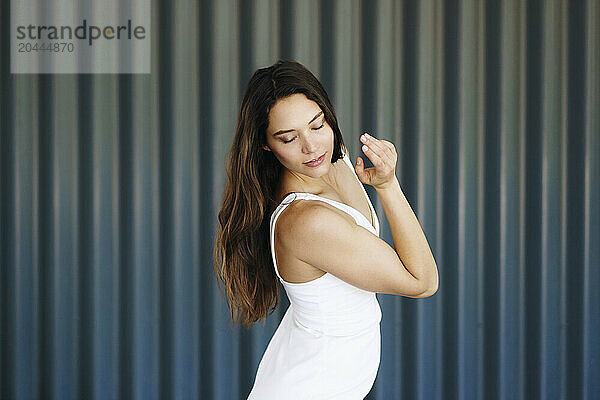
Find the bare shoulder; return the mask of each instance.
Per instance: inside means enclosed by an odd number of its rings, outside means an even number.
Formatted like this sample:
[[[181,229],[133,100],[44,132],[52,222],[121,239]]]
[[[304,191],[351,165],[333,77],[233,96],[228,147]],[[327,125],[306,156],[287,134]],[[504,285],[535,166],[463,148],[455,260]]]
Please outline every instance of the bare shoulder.
[[[288,206],[289,210],[281,214],[281,225],[276,228],[277,245],[282,247],[297,260],[329,273],[354,286],[370,292],[401,295],[409,297],[420,297],[426,290],[423,284],[414,278],[403,265],[396,252],[383,240],[355,222],[352,216],[324,202],[309,200],[297,200]]]
[[[275,237],[276,245],[299,261],[310,264],[315,268],[330,272],[309,261],[306,256],[309,252],[318,256],[322,250],[315,242],[332,244],[341,241],[347,243],[355,240],[355,229],[359,228],[352,216],[326,202],[308,199],[298,199],[290,204],[279,217],[275,231]]]
[[[300,236],[317,234],[337,228],[350,228],[355,224],[354,220],[350,215],[323,201],[299,199],[287,206],[286,210],[279,216],[276,233],[283,239],[283,242],[290,242],[295,243]]]

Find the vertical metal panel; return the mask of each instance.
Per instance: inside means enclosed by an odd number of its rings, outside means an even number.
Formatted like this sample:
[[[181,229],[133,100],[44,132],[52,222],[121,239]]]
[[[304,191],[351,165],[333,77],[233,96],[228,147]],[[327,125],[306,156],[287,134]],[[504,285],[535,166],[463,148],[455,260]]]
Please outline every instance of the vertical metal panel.
[[[600,398],[600,99],[600,7],[596,0],[460,1],[277,0],[152,2],[152,75],[10,75],[10,2],[0,2],[0,182],[0,399],[47,398],[191,398],[214,399],[245,398],[251,388],[258,363],[289,302],[284,294],[278,311],[248,331],[231,323],[224,294],[217,290],[211,260],[217,213],[225,182],[224,162],[232,141],[241,95],[252,72],[283,57],[297,59],[320,77],[332,99],[353,161],[361,155],[358,137],[364,130],[395,143],[398,150],[397,176],[430,241],[440,272],[440,288],[434,296],[423,300],[378,294],[383,313],[381,365],[369,399]],[[391,244],[391,234],[375,192],[367,186],[382,221],[382,237]]]
[[[78,114],[55,113],[54,124],[54,132],[66,132],[62,135],[57,135],[54,145],[55,163],[53,184],[55,188],[54,201],[55,216],[57,223],[52,234],[53,246],[55,250],[55,268],[53,273],[55,277],[55,295],[54,327],[52,335],[54,354],[51,371],[53,382],[62,382],[53,388],[54,398],[69,398],[75,395],[74,389],[77,372],[78,353],[77,344],[77,327],[74,323],[78,315],[77,283],[74,279],[78,267],[77,256],[77,227],[78,215],[77,198],[78,184],[77,173],[79,161],[77,126],[79,122]],[[77,92],[77,83],[70,77],[56,76],[52,102],[57,110],[77,109],[77,96],[70,95]]]
[[[523,279],[522,274],[523,267],[521,256],[521,200],[523,160],[524,147],[520,145],[520,140],[523,136],[522,119],[524,107],[523,86],[523,68],[522,49],[525,45],[523,26],[523,3],[516,1],[502,1],[500,24],[503,39],[500,45],[501,62],[500,83],[500,130],[499,157],[500,171],[499,194],[500,198],[498,267],[499,287],[498,323],[499,327],[497,346],[498,352],[505,357],[500,357],[497,378],[500,398],[518,398],[523,376],[521,335],[522,331],[522,315],[519,300],[523,297],[522,288]]]
[[[456,271],[456,275],[446,274],[447,285],[454,285],[455,296],[447,296],[446,316],[447,326],[444,352],[454,357],[456,368],[446,368],[445,387],[459,399],[474,399],[483,398],[483,339],[482,301],[484,296],[481,286],[483,272],[482,251],[482,181],[484,76],[483,71],[484,64],[483,57],[484,53],[483,32],[485,28],[484,19],[484,5],[478,1],[460,2],[457,19],[460,23],[457,48],[458,98],[456,145],[457,150],[456,173],[457,188],[453,198],[448,196],[447,201],[456,203],[456,223],[445,227],[445,241],[456,237],[455,248],[449,247],[445,249],[447,256],[443,262],[445,271]],[[453,104],[452,98],[447,97],[447,104]],[[450,256],[454,250],[454,258]]]
[[[563,174],[564,162],[563,153],[564,149],[562,140],[564,111],[562,99],[564,74],[563,67],[564,60],[562,56],[564,24],[562,4],[556,1],[543,2],[542,57],[541,79],[544,83],[541,93],[542,120],[541,125],[541,149],[542,156],[541,175],[541,212],[542,216],[541,237],[541,288],[540,361],[540,397],[547,398],[552,392],[556,395],[564,396],[564,387],[561,379],[564,372],[564,362],[561,343],[565,317],[563,306],[564,298],[563,279],[564,260],[563,251],[564,222],[562,212],[565,205],[563,197],[564,185]]]
[[[588,0],[585,5],[584,12],[586,16],[585,20],[584,47],[585,60],[584,105],[585,121],[584,125],[585,137],[583,152],[584,166],[584,177],[582,183],[584,187],[584,198],[583,229],[583,241],[582,292],[583,300],[582,319],[579,323],[583,340],[580,347],[581,361],[581,378],[582,394],[584,398],[592,398],[600,393],[600,380],[594,378],[600,375],[600,342],[597,338],[600,331],[600,313],[597,308],[600,303],[600,292],[595,287],[600,281],[600,231],[600,165],[600,79],[597,72],[600,68],[600,4],[592,0]]]

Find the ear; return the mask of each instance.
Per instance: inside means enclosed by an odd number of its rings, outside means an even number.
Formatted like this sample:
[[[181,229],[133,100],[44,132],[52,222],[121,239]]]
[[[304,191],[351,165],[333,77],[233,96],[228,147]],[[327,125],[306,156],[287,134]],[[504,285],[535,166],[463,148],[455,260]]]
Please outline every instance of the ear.
[[[262,147],[264,148],[263,149],[267,151],[271,151],[271,149],[266,145]]]

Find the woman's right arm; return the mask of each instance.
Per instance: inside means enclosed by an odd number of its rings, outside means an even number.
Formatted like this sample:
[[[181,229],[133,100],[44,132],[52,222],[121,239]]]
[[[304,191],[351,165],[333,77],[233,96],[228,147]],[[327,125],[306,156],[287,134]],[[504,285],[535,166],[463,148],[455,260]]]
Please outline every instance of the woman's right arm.
[[[433,288],[430,280],[415,276],[407,269],[394,249],[386,242],[355,222],[349,215],[324,202],[313,200],[296,200],[280,215],[275,232],[275,247],[287,253],[291,253],[294,257],[303,262],[329,273],[346,282],[361,289],[372,292],[418,298],[427,297],[433,293]]]

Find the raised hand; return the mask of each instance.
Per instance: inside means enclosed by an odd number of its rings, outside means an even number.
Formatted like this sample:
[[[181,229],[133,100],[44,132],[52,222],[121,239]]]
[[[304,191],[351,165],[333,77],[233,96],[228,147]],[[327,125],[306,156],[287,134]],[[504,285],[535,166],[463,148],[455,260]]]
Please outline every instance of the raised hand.
[[[361,157],[357,157],[355,169],[357,175],[362,183],[371,185],[376,189],[384,189],[390,186],[396,181],[395,170],[397,159],[397,155],[395,147],[391,142],[384,140],[380,140],[365,133],[360,138],[363,144],[363,151],[375,167],[368,168],[364,169],[364,163]]]

